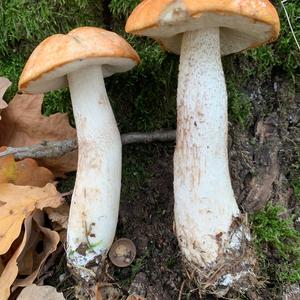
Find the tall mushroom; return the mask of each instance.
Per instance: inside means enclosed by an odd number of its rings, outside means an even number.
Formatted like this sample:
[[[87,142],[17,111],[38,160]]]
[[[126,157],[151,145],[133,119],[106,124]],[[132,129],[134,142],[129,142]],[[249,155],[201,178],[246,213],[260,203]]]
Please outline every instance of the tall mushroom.
[[[139,61],[139,57],[132,47],[122,38],[116,34],[99,28],[89,27],[82,27],[70,31],[67,35],[57,34],[46,39],[38,45],[29,58],[20,77],[19,88],[23,92],[35,94],[47,92],[69,86],[77,130],[79,153],[78,167],[75,186],[72,199],[69,219],[67,239],[67,259],[75,274],[87,280],[95,277],[100,270],[101,264],[107,253],[113,241],[117,223],[121,182],[121,142],[120,135],[112,109],[105,89],[104,78],[118,72],[124,72],[134,67]]]
[[[228,165],[227,142],[227,95],[221,60],[221,56],[236,52],[275,40],[279,33],[280,26],[277,12],[270,2],[266,0],[145,0],[138,5],[127,20],[126,32],[151,37],[158,41],[165,49],[180,55],[180,61],[177,100],[177,141],[174,162],[175,223],[178,240],[184,257],[201,282],[206,278],[206,286],[223,287],[232,287],[236,285],[242,288],[250,284],[245,279],[252,273],[254,262],[252,262],[246,246],[249,237],[246,226],[242,224],[243,217],[238,208],[232,189]]]

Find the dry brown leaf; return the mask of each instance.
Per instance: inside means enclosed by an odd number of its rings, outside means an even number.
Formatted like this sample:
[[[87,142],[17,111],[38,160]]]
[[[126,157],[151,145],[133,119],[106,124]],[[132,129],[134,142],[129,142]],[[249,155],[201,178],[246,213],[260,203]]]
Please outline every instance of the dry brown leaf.
[[[55,251],[60,240],[58,233],[49,229],[50,228],[43,227],[43,221],[36,213],[33,217],[33,222],[30,237],[22,253],[18,259],[19,273],[23,275],[28,275],[26,278],[18,279],[17,278],[13,285],[13,290],[18,287],[22,287],[27,286],[32,284],[39,274],[42,267],[49,255]],[[37,249],[38,244],[44,250],[41,252]],[[26,266],[23,261],[24,259],[28,261]]]
[[[31,229],[29,238],[21,254],[18,259],[18,275],[26,276],[30,275],[33,271],[34,258],[33,257],[33,252],[38,243],[41,239],[38,233],[35,229],[36,228],[35,224],[34,219],[38,219],[39,221],[37,222],[44,222],[44,215],[41,210],[36,210],[32,215],[33,221]]]
[[[31,215],[35,209],[42,209],[46,207],[58,207],[62,202],[61,196],[57,191],[53,184],[47,184],[44,188],[25,186],[19,186],[3,183],[5,184],[0,184],[0,203],[2,204],[0,212],[0,255],[6,253],[15,239],[19,236],[24,219]]]
[[[4,271],[5,267],[4,263],[1,257],[0,258],[0,277],[3,271]]]
[[[28,158],[21,161],[15,162],[14,157],[11,155],[0,158],[0,183],[11,183],[24,186],[27,185],[41,187],[45,186],[48,183],[54,181],[54,176],[51,171],[43,167],[39,167],[36,161],[32,159]],[[5,147],[0,147],[0,152],[5,150]]]
[[[16,164],[13,156],[11,155],[8,156],[0,158],[0,183],[14,183],[16,179]],[[3,151],[3,146],[1,149],[0,147],[0,152]]]
[[[76,138],[76,130],[70,126],[67,115],[59,113],[46,117],[41,114],[41,108],[43,99],[43,95],[16,95],[5,110],[2,113],[2,119],[0,123],[0,145],[4,145],[13,147],[28,146],[41,143],[44,141],[57,141]],[[45,166],[57,175],[62,175],[66,172],[75,171],[77,167],[77,151],[75,151],[62,156],[64,157],[53,159],[44,159],[39,161],[39,164]]]
[[[68,203],[64,201],[63,205],[60,206],[56,208],[46,208],[45,211],[47,214],[49,218],[54,224],[54,228],[63,229],[67,229],[69,213],[70,207]]]
[[[11,258],[6,265],[0,277],[0,300],[7,300],[10,294],[10,288],[17,276],[18,272],[17,260],[20,255],[22,252],[27,242],[31,230],[32,222],[32,216],[30,216],[25,220],[24,224],[25,232],[21,243]]]
[[[1,77],[0,78],[0,115],[1,113],[2,109],[5,109],[7,107],[7,103],[2,99],[4,94],[9,86],[11,85],[11,83],[7,78]],[[1,116],[0,116],[0,120],[1,120]]]
[[[51,300],[61,300],[65,299],[62,293],[58,293],[54,287],[50,286],[41,286],[31,285],[22,290],[22,291],[17,300],[32,300],[36,299]]]
[[[14,183],[14,184],[22,186],[28,185],[32,186],[41,187],[45,186],[47,183],[52,182],[54,181],[54,177],[53,173],[46,168],[42,167],[39,167],[36,161],[32,159],[28,158],[21,161],[16,162],[16,179]]]
[[[55,251],[59,242],[59,237],[56,232],[42,226],[39,222],[43,222],[43,214],[38,211],[33,215],[31,215],[25,219],[24,224],[23,236],[19,245],[4,267],[4,269],[0,277],[0,300],[7,300],[10,294],[11,286],[13,291],[19,286],[28,286],[34,281],[39,274],[40,270],[48,256]],[[30,263],[31,269],[30,275],[22,279],[16,279],[21,270],[21,274],[24,269],[24,258],[26,261],[26,257],[30,257],[32,252],[32,263]],[[41,240],[43,244],[43,249],[42,253],[38,253],[37,249],[33,249]]]
[[[69,213],[70,207],[68,203],[64,202],[62,205],[56,208],[47,208],[44,210],[48,216],[52,223],[52,229],[59,233],[60,239],[60,240],[63,244],[66,240],[67,236],[67,230]]]
[[[62,293],[58,293],[54,287],[50,286],[38,286],[33,284],[29,286],[22,290],[22,291],[18,297],[17,300],[36,300],[34,299],[43,300],[63,300],[65,299]]]

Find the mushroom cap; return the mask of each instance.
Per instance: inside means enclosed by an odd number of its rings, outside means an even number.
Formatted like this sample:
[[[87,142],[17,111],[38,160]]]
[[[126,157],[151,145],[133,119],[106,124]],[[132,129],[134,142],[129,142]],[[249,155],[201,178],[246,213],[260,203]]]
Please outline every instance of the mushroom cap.
[[[280,29],[280,21],[276,10],[272,4],[267,0],[143,0],[134,10],[128,19],[125,30],[130,33],[152,37],[158,41],[168,51],[180,54],[181,44],[183,33],[189,31],[194,31],[198,29],[220,27],[221,54],[226,55],[244,50],[248,48],[253,48],[265,43],[273,41],[278,37]]]
[[[107,77],[117,72],[124,72],[129,70],[135,66],[140,60],[139,56],[131,46],[121,37],[115,33],[100,28],[90,27],[81,27],[73,30],[66,34],[56,34],[47,38],[38,45],[32,53],[27,62],[24,68],[19,81],[19,90],[31,93],[41,93],[62,88],[68,86],[67,78],[67,74],[91,65],[101,65],[104,77]]]
[[[129,239],[125,238],[121,238],[114,242],[109,252],[109,257],[112,263],[117,266],[120,267],[126,267],[130,265],[133,261],[135,259],[136,253],[136,248],[134,243]]]

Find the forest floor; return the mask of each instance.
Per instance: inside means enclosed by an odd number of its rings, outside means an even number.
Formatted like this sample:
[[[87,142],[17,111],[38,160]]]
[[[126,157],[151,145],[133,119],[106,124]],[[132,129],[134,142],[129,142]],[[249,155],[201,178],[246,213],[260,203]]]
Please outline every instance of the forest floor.
[[[230,295],[229,299],[300,299],[299,284],[285,284],[278,272],[285,272],[285,267],[291,268],[288,262],[283,262],[274,245],[264,244],[261,236],[256,236],[255,226],[263,226],[255,218],[255,214],[271,202],[273,207],[282,206],[287,210],[277,216],[284,219],[293,218],[296,228],[300,229],[299,212],[299,201],[296,194],[299,187],[295,175],[299,166],[296,144],[300,136],[300,92],[292,89],[290,82],[275,73],[271,82],[262,83],[255,81],[244,89],[253,104],[252,117],[253,123],[246,127],[230,125],[229,132],[229,154],[232,183],[238,204],[243,211],[254,217],[254,243],[259,242],[262,248],[258,256],[264,255],[261,273],[262,288],[242,296]],[[173,228],[173,208],[174,204],[173,189],[173,155],[175,142],[138,145],[129,145],[123,147],[123,181],[117,238],[125,237],[131,239],[137,247],[137,257],[131,266],[122,269],[114,266],[109,262],[107,272],[109,276],[108,281],[114,286],[108,290],[108,299],[125,299],[127,294],[134,292],[150,300],[197,299],[214,299],[214,297],[201,297],[196,288],[188,279],[182,262],[176,237]],[[55,275],[49,282],[64,292],[68,299],[72,299],[74,282],[66,274],[65,261],[60,259],[61,263],[54,270]],[[66,189],[75,176],[71,176],[60,185]],[[270,217],[266,211],[262,219]],[[273,262],[273,270],[268,269]],[[289,294],[289,298],[282,297]]]
[[[228,294],[226,299],[253,300],[300,300],[300,79],[300,55],[283,8],[284,2],[296,35],[300,39],[299,0],[273,0],[281,19],[281,35],[276,43],[226,57],[223,60],[229,98],[229,136],[228,143],[230,170],[233,188],[240,209],[249,216],[249,222],[260,268],[261,288],[243,295]],[[4,0],[0,5],[1,36],[0,43],[0,76],[5,76],[13,82],[13,86],[5,96],[8,102],[16,92],[18,80],[27,58],[40,41],[52,34],[66,32],[78,26],[99,26],[119,33],[131,43],[141,57],[141,64],[130,72],[113,76],[105,81],[110,100],[121,132],[148,132],[161,129],[176,129],[176,90],[178,70],[178,56],[164,53],[154,41],[125,34],[124,27],[128,16],[139,0],[114,0],[92,1],[87,0],[59,1],[44,0],[34,1]],[[175,142],[123,146],[123,164],[121,202],[116,239],[124,237],[131,239],[137,247],[137,257],[129,267],[121,269],[107,261],[105,299],[111,300],[120,299],[125,300],[129,294],[135,293],[150,300],[183,300],[216,299],[212,296],[200,296],[197,288],[187,277],[174,231],[173,161]],[[47,274],[40,274],[40,278],[46,278],[43,283],[51,285],[62,291],[67,299],[74,299],[76,283],[68,272],[63,246],[60,244],[60,251]],[[42,113],[49,115],[59,112],[69,114],[73,127],[72,107],[68,90],[46,94]],[[76,173],[57,181],[60,192],[68,192],[73,189]]]

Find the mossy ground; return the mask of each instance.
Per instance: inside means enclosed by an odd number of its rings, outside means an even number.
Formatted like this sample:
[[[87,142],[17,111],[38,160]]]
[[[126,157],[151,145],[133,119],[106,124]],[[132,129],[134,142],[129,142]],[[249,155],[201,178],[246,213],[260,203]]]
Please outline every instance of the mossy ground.
[[[270,299],[281,290],[272,291],[272,286],[283,286],[296,280],[299,273],[299,265],[295,251],[299,248],[299,240],[292,221],[299,217],[300,188],[300,161],[297,143],[297,134],[299,139],[299,120],[293,121],[292,117],[297,118],[297,106],[292,101],[299,103],[300,51],[297,47],[280,1],[274,1],[281,16],[282,32],[277,43],[227,57],[223,59],[229,97],[230,136],[233,142],[230,150],[232,177],[236,195],[238,199],[242,198],[248,174],[255,176],[259,167],[249,163],[254,155],[249,149],[257,149],[258,145],[255,134],[257,122],[274,115],[279,117],[278,128],[283,153],[279,151],[280,175],[285,178],[284,183],[276,183],[283,189],[293,189],[290,198],[284,202],[275,192],[281,189],[274,184],[274,190],[265,209],[252,216],[253,231],[262,266],[262,274],[269,279]],[[125,37],[134,47],[143,61],[137,68],[125,74],[116,75],[106,80],[106,85],[121,132],[142,131],[176,127],[176,95],[178,64],[178,56],[163,52],[154,41],[144,38],[137,38],[124,33],[125,19],[140,0],[110,0],[97,1],[81,0],[63,1],[3,0],[0,4],[0,76],[6,76],[14,83],[4,97],[8,102],[17,91],[17,82],[25,62],[31,52],[39,42],[51,34],[68,32],[72,28],[85,25],[100,26],[117,32]],[[123,162],[123,178],[120,221],[117,235],[131,237],[138,245],[138,261],[128,270],[112,269],[113,274],[124,289],[128,287],[137,273],[142,271],[147,274],[150,284],[157,289],[163,289],[171,298],[164,296],[160,299],[176,299],[184,277],[184,271],[180,265],[180,258],[175,236],[172,231],[173,215],[172,180],[172,159],[174,143],[163,144],[130,146],[124,147]],[[72,109],[68,89],[47,94],[44,101],[43,112],[47,115],[57,112],[68,112],[73,126]],[[296,36],[300,41],[300,6],[297,0],[290,0],[285,3]],[[186,285],[182,299],[198,299],[195,292]],[[71,188],[74,180],[74,174],[60,183],[60,187],[65,190]],[[288,210],[287,216],[278,211],[278,202]],[[274,268],[281,271],[274,276]],[[63,272],[63,267],[54,274]],[[287,238],[283,234],[292,236]],[[57,278],[53,281],[58,284]],[[59,287],[65,289],[64,285]]]

